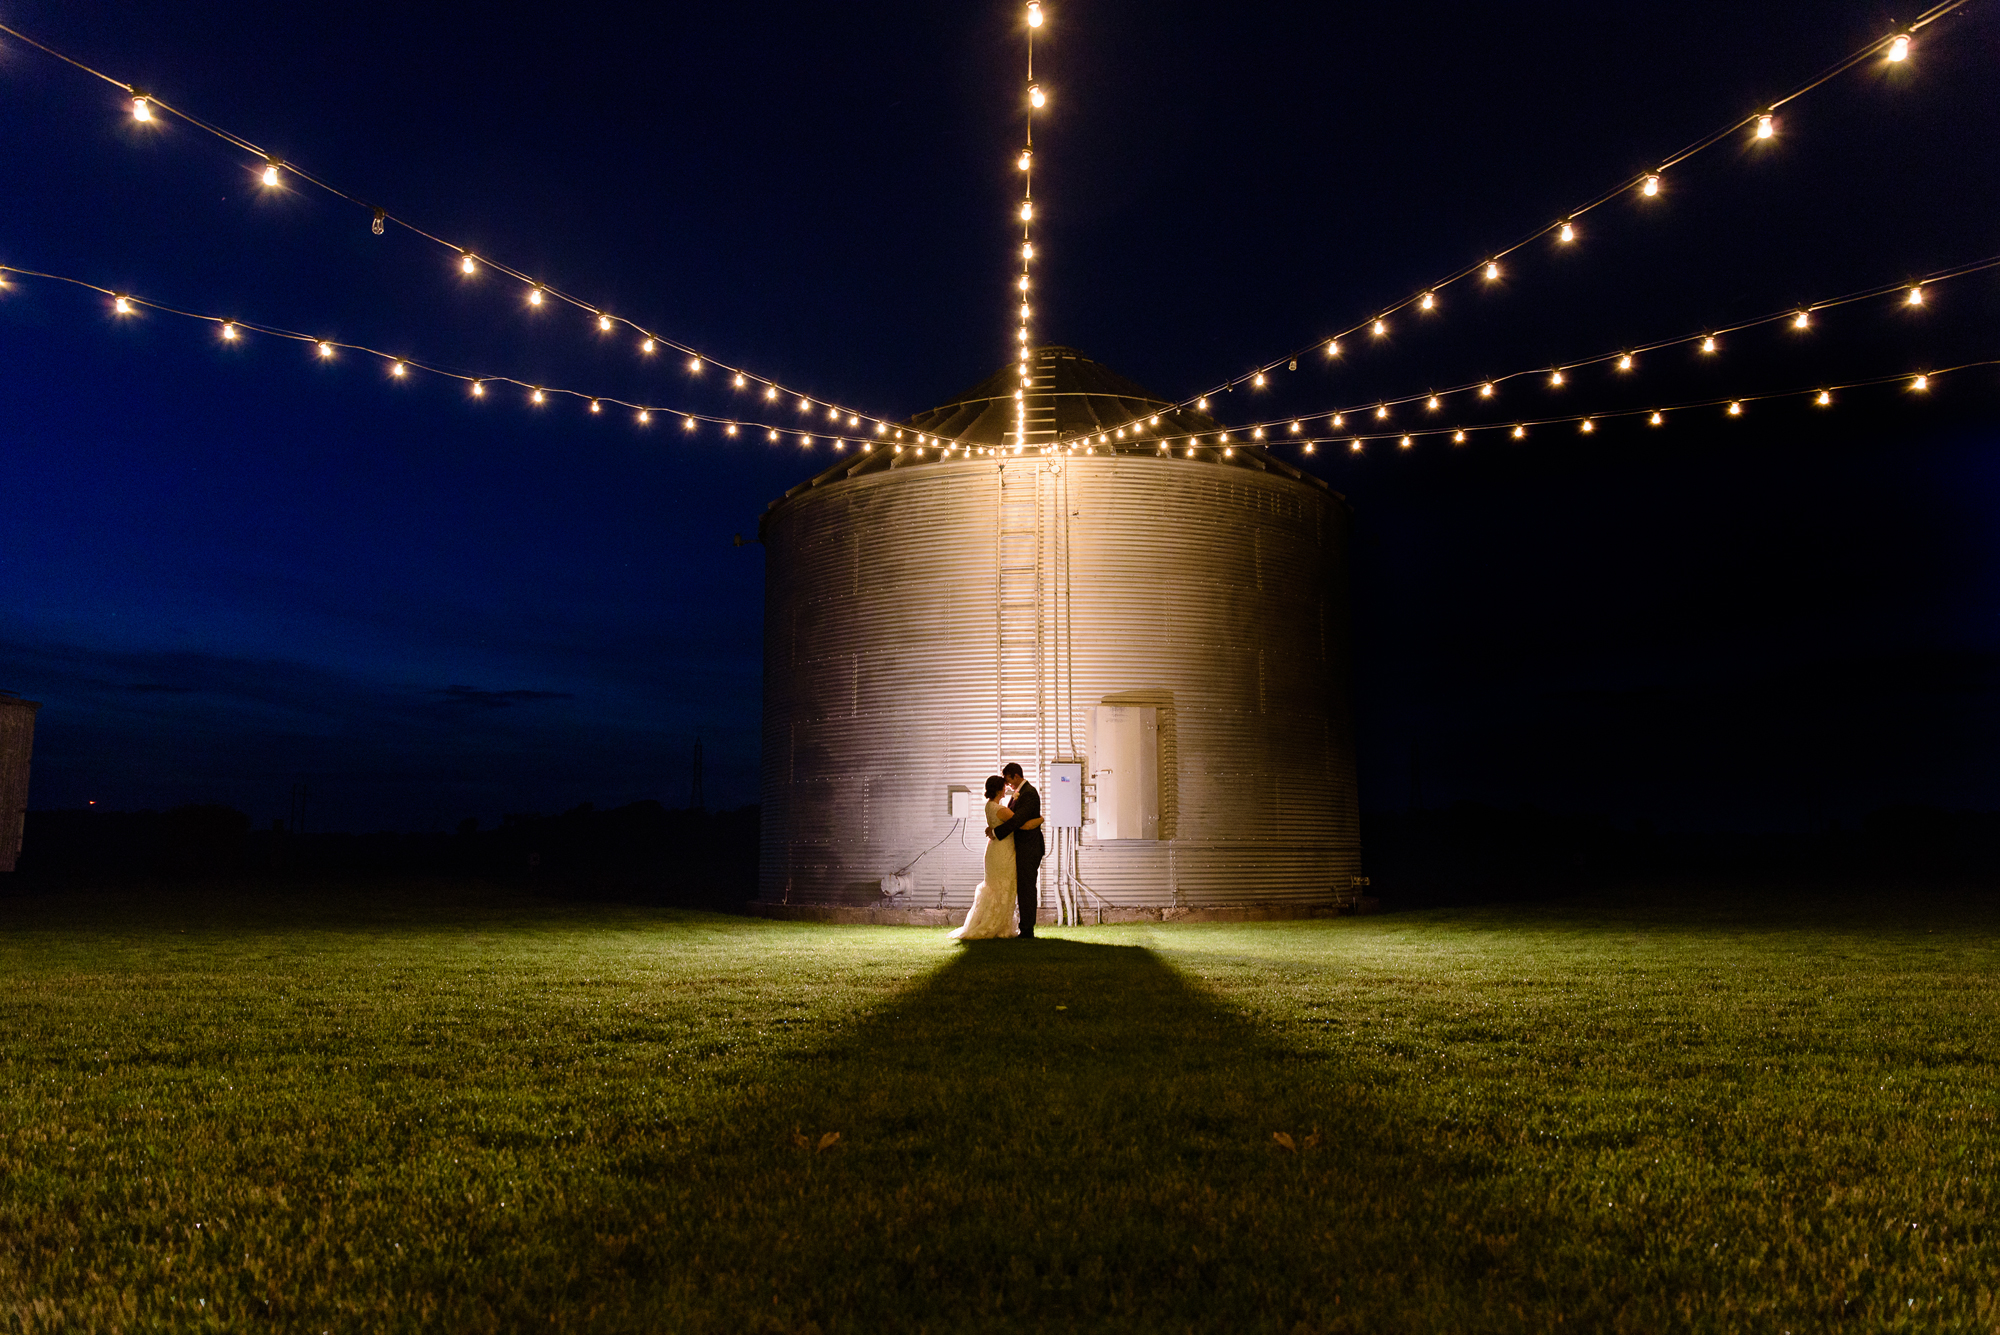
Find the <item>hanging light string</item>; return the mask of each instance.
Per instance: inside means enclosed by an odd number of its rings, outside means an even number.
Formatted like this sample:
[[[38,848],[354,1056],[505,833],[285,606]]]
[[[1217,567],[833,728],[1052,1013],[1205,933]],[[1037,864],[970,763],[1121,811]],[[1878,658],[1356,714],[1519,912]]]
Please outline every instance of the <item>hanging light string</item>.
[[[308,345],[322,361],[353,354],[378,360],[399,380],[418,372],[461,383],[473,397],[486,397],[490,391],[507,386],[520,391],[529,404],[539,406],[561,398],[586,404],[590,413],[601,414],[608,409],[627,409],[637,425],[677,424],[685,434],[705,426],[720,428],[723,436],[748,438],[761,431],[769,442],[794,440],[806,448],[823,441],[839,451],[852,444],[870,452],[877,444],[893,445],[900,454],[905,440],[916,451],[963,449],[959,440],[913,432],[829,408],[831,416],[815,430],[816,418],[786,426],[751,418],[733,418],[584,392],[507,375],[468,372],[368,346],[228,316],[190,310],[141,297],[67,275],[10,265],[0,265],[0,290],[6,289],[8,276],[39,279],[96,293],[107,299],[114,315],[125,316],[151,311],[215,326],[223,341],[235,343],[252,334]],[[800,398],[801,412],[818,407]]]
[[[1033,75],[1034,36],[1045,20],[1039,0],[1028,0],[1025,17],[1026,43],[1026,82],[1024,116],[1024,145],[1016,162],[1022,178],[1022,201],[1018,210],[1021,235],[1020,270],[1016,285],[1018,300],[1018,322],[1016,340],[1020,386],[1015,393],[1015,440],[1025,442],[1027,414],[1026,392],[1032,383],[1031,367],[1032,263],[1036,255],[1033,243],[1033,122],[1035,113],[1046,103],[1046,96]]]
[[[4,23],[0,31],[131,95],[134,119],[150,122],[157,113],[168,113],[258,159],[260,179],[268,187],[278,187],[288,178],[295,178],[370,212],[373,233],[383,235],[385,223],[392,223],[452,253],[461,272],[467,276],[487,268],[524,285],[528,304],[539,307],[548,301],[560,302],[590,316],[601,334],[621,328],[639,336],[638,347],[647,356],[662,348],[686,357],[689,373],[699,375],[709,367],[733,379],[734,389],[761,389],[768,401],[792,398],[837,412],[841,417],[858,416],[869,426],[894,427],[892,420],[846,408],[710,356],[689,345],[663,335],[511,266],[458,245],[406,219],[350,193],[246,139],[91,66]]]
[[[1500,250],[1455,271],[1423,289],[1334,334],[1273,359],[1182,402],[1182,406],[1246,383],[1259,384],[1272,371],[1321,350],[1328,356],[1340,355],[1342,341],[1368,329],[1379,335],[1387,332],[1387,319],[1413,307],[1426,312],[1436,309],[1438,292],[1478,274],[1488,281],[1500,278],[1502,260],[1543,238],[1553,237],[1564,245],[1576,240],[1575,220],[1602,206],[1635,191],[1648,198],[1658,194],[1665,171],[1747,129],[1759,140],[1775,136],[1775,111],[1877,55],[1894,64],[1908,59],[1914,34],[1971,1],[1944,0],[1892,34],[1870,42],[1777,99],[1668,155],[1656,166],[1628,178]]]
[[[1552,388],[1561,388],[1576,370],[1611,364],[1621,372],[1635,371],[1641,356],[1664,349],[1691,346],[1708,355],[1720,355],[1722,337],[1742,331],[1782,323],[1799,330],[1812,329],[1819,312],[1893,295],[1901,307],[1923,307],[1930,287],[2000,267],[2000,256],[1993,256],[1905,281],[1884,284],[1824,300],[1789,306],[1781,311],[1731,324],[1708,327],[1699,332],[1627,347],[1594,356],[1510,372],[1444,388],[1396,397],[1371,399],[1354,406],[1253,421],[1231,429],[1254,433],[1322,417],[1340,428],[1348,415],[1368,414],[1385,420],[1393,409],[1421,403],[1430,411],[1438,411],[1450,397],[1469,393],[1490,401],[1507,382],[1529,377],[1544,377]],[[1121,424],[1131,428],[1141,419]]]
[[[1427,428],[1408,432],[1382,431],[1352,433],[1308,439],[1294,438],[1311,454],[1320,446],[1344,446],[1351,452],[1359,452],[1367,444],[1391,440],[1404,449],[1421,442],[1441,439],[1462,446],[1475,434],[1505,433],[1510,439],[1523,439],[1534,429],[1573,425],[1583,434],[1593,434],[1600,423],[1642,418],[1653,427],[1665,427],[1674,415],[1707,409],[1721,409],[1725,418],[1743,418],[1749,405],[1787,399],[1802,399],[1819,408],[1835,407],[1835,395],[1847,391],[1899,384],[1913,394],[1929,393],[1943,376],[2000,365],[2000,358],[1990,358],[1927,371],[1898,373],[1857,380],[1819,383],[1811,387],[1703,399],[1653,407]],[[1173,449],[1177,442],[1162,442],[1164,447]]]

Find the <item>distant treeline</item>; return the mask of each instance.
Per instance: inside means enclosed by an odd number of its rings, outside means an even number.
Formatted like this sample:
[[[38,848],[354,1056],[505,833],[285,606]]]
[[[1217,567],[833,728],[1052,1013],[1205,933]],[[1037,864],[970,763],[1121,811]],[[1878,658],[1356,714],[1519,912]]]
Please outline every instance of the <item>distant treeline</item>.
[[[1615,882],[1690,876],[1741,876],[1762,879],[2000,881],[2000,812],[1954,812],[1919,806],[1885,807],[1852,824],[1813,833],[1695,833],[1658,831],[1646,822],[1621,827],[1606,817],[1566,815],[1526,807],[1509,810],[1464,802],[1442,810],[1363,815],[1361,826],[1364,868],[1371,880],[1370,892],[1394,908],[1556,895]]]
[[[559,815],[508,815],[492,830],[468,820],[454,833],[296,833],[277,827],[255,830],[248,815],[224,805],[191,805],[164,811],[49,810],[28,812],[19,875],[40,878],[83,876],[162,877],[253,875],[466,875],[568,893],[695,907],[728,908],[746,903],[755,893],[758,849],[758,808],[721,811],[667,808],[651,800],[607,810],[585,804]]]

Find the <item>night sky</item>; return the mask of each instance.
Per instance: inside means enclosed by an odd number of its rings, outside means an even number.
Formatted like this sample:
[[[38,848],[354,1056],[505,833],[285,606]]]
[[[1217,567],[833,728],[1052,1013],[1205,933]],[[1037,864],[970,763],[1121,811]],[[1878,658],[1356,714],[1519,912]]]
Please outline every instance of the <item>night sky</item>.
[[[464,817],[687,796],[692,744],[704,740],[710,806],[754,801],[760,703],[762,548],[731,541],[827,455],[490,395],[257,336],[225,347],[210,328],[156,314],[118,321],[95,294],[17,279],[0,299],[0,686],[41,701],[32,806],[136,808],[221,800],[268,821],[307,783],[313,829],[445,829]],[[1682,827],[1805,828],[1895,802],[1998,808],[2000,367],[1944,377],[1932,393],[1851,389],[1827,412],[1796,399],[1674,414],[1667,426],[1556,427],[1315,456],[1358,517],[1353,566],[1363,809],[1393,810],[1421,802],[1529,803]],[[67,4],[13,0],[0,19],[239,134],[393,212],[704,350],[825,399],[898,418],[946,400],[1010,358],[1020,6],[970,5]],[[1050,0],[1037,69],[1053,100],[1038,128],[1039,330],[1171,398],[1195,393],[1401,301],[1800,83],[1917,12],[1863,4],[1329,6]],[[1737,136],[1670,172],[1659,199],[1620,198],[1583,219],[1577,244],[1527,246],[1497,284],[1446,288],[1438,311],[1214,403],[1224,422],[1337,409],[1678,336],[1999,254],[2000,2],[1978,0],[1923,32],[1906,65],[1866,64],[1782,110],[1772,142]],[[662,405],[731,413],[729,392],[487,272],[466,282],[447,252],[312,188],[260,189],[251,157],[170,119],[139,127],[119,90],[0,38],[1,262],[467,369]],[[1400,412],[1398,425],[1487,422],[1812,387],[1999,357],[2000,270],[1935,286],[1917,312],[1890,297],[1727,338],[1719,356],[1661,350],[1623,380],[1604,368],[1509,384],[1498,407]]]

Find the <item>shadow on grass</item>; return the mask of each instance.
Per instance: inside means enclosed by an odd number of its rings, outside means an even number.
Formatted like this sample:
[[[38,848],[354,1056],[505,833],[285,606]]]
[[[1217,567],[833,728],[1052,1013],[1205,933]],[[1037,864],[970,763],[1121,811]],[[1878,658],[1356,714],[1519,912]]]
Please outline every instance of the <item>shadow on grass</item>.
[[[720,1123],[673,1144],[629,1145],[616,1164],[613,1193],[577,1219],[563,1257],[534,1271],[569,1270],[570,1282],[522,1297],[544,1313],[591,1311],[605,1324],[722,1330],[1056,1329],[1338,1329],[1355,1296],[1348,1219],[1355,1191],[1398,1200],[1407,1159],[1377,1147],[1365,1098],[1310,1060],[1271,1050],[1254,1029],[1142,948],[1048,940],[976,943],[832,1046],[786,1066]],[[1403,1258],[1423,1237],[1381,1238]]]

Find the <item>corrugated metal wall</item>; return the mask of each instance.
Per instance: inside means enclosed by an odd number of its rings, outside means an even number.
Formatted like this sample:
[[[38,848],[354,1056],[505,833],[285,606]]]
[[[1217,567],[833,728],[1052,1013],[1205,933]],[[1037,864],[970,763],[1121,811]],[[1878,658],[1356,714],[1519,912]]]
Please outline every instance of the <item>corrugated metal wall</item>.
[[[1124,454],[936,461],[826,483],[779,503],[763,527],[768,552],[761,899],[770,902],[880,902],[879,880],[915,861],[915,905],[968,904],[985,844],[977,820],[958,830],[948,816],[947,785],[978,786],[1009,759],[1035,774],[1049,759],[1083,754],[1091,705],[1146,704],[1161,711],[1161,841],[1084,842],[1077,869],[1090,890],[1117,907],[1340,902],[1360,866],[1350,723],[1345,560],[1347,512],[1337,496],[1285,476],[1199,461]]]
[[[35,718],[40,704],[0,695],[0,872],[13,871],[21,847],[25,812],[28,800],[29,771]]]

